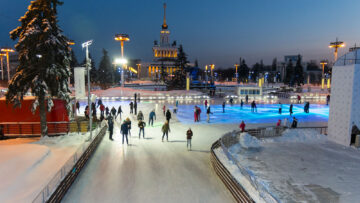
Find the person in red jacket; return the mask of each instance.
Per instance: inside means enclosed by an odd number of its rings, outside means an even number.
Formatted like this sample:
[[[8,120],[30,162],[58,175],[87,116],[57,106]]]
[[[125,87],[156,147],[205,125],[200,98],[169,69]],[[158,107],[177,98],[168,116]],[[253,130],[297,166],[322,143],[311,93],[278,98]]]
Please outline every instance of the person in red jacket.
[[[194,122],[197,122],[198,119],[197,114],[198,116],[197,111],[197,106],[195,106],[194,109]]]
[[[102,104],[100,104],[100,107],[101,115],[104,116],[105,106]]]
[[[281,120],[279,119],[276,125],[276,127],[280,127],[281,125]]]
[[[244,122],[245,121],[242,121],[239,127],[241,130],[241,132],[244,132],[245,130],[245,126],[246,126]]]

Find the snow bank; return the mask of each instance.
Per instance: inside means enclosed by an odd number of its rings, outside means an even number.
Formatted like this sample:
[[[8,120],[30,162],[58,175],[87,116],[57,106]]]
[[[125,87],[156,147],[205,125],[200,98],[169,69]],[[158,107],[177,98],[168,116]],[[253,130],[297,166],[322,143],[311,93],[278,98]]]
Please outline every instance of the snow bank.
[[[242,148],[248,149],[251,148],[256,148],[260,147],[260,142],[256,137],[249,135],[251,134],[245,133],[241,133],[239,138],[239,142]]]
[[[327,140],[326,136],[321,134],[317,131],[313,129],[288,129],[283,132],[282,136],[274,138],[263,139],[261,142],[265,143],[284,142],[288,142],[297,143],[295,142],[302,143],[306,143],[323,142]]]

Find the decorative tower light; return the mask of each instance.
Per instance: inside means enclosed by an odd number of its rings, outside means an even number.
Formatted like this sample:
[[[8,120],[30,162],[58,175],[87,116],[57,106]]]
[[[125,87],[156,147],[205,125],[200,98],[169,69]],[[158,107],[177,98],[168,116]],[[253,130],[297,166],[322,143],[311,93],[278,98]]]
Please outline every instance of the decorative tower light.
[[[123,60],[124,58],[124,42],[126,41],[130,41],[129,35],[127,34],[116,34],[114,39],[117,41],[120,41],[121,45],[121,56]],[[121,86],[124,87],[124,71],[126,64],[127,63],[123,63],[122,67],[121,76]]]
[[[340,48],[345,47],[345,43],[341,41],[340,40],[339,42],[337,37],[335,42],[331,42],[329,46],[329,48],[334,48],[334,61],[335,63],[338,57],[338,48]]]
[[[7,72],[8,82],[10,82],[10,67],[9,56],[9,52],[14,52],[16,51],[10,48],[3,48],[2,47],[1,52],[5,52],[6,53],[7,65]]]

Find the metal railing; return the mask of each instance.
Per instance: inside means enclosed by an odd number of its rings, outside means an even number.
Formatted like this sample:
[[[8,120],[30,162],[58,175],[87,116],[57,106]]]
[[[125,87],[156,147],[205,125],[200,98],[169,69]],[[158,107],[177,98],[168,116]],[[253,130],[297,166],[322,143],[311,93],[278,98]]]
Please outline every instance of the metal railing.
[[[105,133],[107,128],[105,127],[95,129],[96,131],[95,133],[96,135],[91,142],[86,142],[81,145],[78,149],[68,160],[62,167],[59,171],[56,172],[54,176],[44,188],[40,192],[35,198],[32,202],[35,203],[43,203],[48,202],[49,198],[53,196],[55,191],[57,191],[63,180],[70,175],[77,174],[81,168],[76,167],[80,160],[84,159],[85,154],[87,159],[92,154],[88,151],[93,152],[101,140]],[[67,191],[61,191],[63,196]],[[70,187],[71,184],[66,186]]]
[[[4,123],[0,123],[0,129],[3,132],[4,136],[15,137],[20,137],[25,136],[29,137],[34,136],[40,136],[41,134],[41,129],[40,122],[2,122]],[[80,122],[74,121],[68,122],[64,121],[66,122],[47,122],[48,131],[48,135],[57,135],[66,134],[70,132],[87,132],[89,129],[89,122],[87,121],[78,121]],[[95,125],[96,127],[96,124],[94,124],[93,129]]]

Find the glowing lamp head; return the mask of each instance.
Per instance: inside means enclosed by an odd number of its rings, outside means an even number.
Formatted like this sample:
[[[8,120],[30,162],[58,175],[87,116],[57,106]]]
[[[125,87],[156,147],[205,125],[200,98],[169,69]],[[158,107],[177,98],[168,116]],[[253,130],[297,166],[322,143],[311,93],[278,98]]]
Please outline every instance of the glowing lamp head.
[[[0,53],[0,57],[3,57],[7,55],[4,53]]]
[[[71,40],[66,43],[71,46],[76,44],[73,42],[75,41]]]
[[[92,45],[93,41],[94,40],[89,40],[89,41],[82,43],[82,48],[88,47],[88,46]]]
[[[128,63],[127,59],[123,58],[119,58],[115,59],[114,63],[115,61],[115,64],[127,64]]]
[[[10,48],[2,48],[1,51],[4,52],[14,52],[16,51]]]
[[[114,39],[117,41],[130,41],[129,35],[127,34],[116,34]]]

